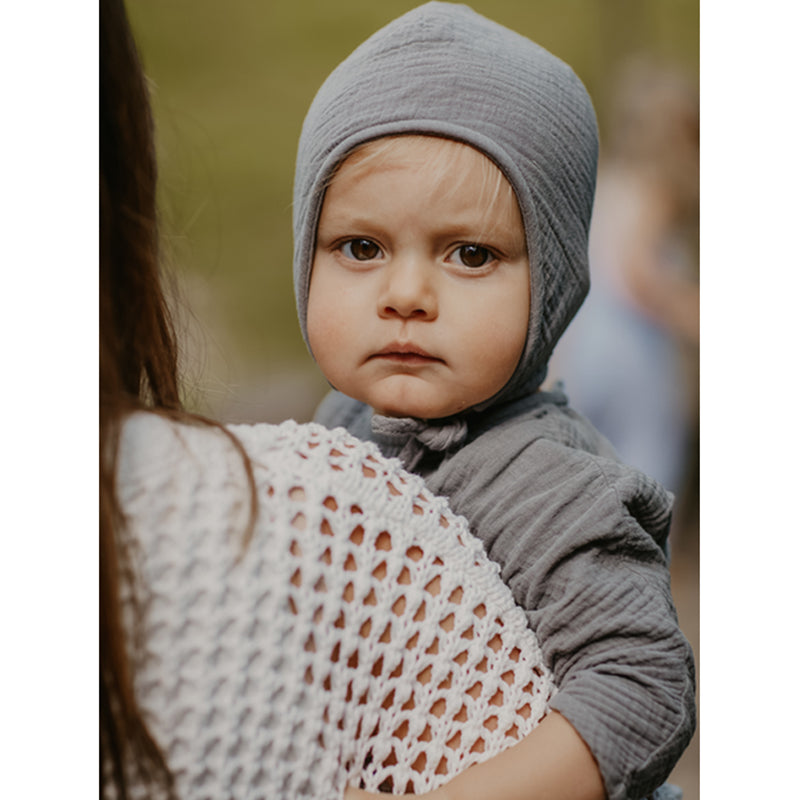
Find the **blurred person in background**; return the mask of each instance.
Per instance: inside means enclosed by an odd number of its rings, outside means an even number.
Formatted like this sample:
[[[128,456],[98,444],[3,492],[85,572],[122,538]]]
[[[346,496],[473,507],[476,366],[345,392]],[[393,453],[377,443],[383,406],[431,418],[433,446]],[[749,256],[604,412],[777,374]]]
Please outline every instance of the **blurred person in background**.
[[[591,292],[555,350],[550,373],[551,381],[562,381],[573,406],[587,416],[615,447],[622,459],[658,479],[670,490],[681,495],[694,468],[697,415],[697,380],[699,329],[699,106],[695,89],[677,70],[637,58],[623,67],[614,98],[607,142],[602,148],[590,238]]]

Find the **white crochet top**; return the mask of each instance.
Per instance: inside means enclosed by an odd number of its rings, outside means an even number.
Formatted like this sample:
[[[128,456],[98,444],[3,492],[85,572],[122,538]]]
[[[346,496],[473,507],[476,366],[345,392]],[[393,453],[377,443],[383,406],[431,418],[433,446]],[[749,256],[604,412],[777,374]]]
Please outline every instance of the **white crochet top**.
[[[224,434],[212,428],[178,425],[141,412],[127,421],[123,430],[118,477],[144,612],[142,639],[135,651],[136,692],[184,798],[340,798],[348,782],[373,791],[422,792],[515,743],[544,717],[555,688],[534,636],[481,545],[441,499],[432,496],[418,477],[405,473],[396,460],[384,460],[374,445],[356,440],[344,431],[293,423],[230,427],[253,461],[259,514],[251,542],[243,541],[250,501],[241,458]]]

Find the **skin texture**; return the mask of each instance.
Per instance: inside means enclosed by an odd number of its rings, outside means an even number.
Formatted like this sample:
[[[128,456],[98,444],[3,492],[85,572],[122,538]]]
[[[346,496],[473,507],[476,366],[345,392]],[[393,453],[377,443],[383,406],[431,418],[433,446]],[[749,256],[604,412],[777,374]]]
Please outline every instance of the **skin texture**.
[[[308,332],[312,353],[326,377],[337,390],[366,403],[383,415],[434,419],[456,414],[496,394],[513,374],[525,344],[529,314],[530,274],[522,220],[513,190],[494,164],[475,149],[453,141],[416,135],[377,141],[382,153],[375,157],[370,144],[350,155],[341,165],[327,191],[320,216],[308,303]]]

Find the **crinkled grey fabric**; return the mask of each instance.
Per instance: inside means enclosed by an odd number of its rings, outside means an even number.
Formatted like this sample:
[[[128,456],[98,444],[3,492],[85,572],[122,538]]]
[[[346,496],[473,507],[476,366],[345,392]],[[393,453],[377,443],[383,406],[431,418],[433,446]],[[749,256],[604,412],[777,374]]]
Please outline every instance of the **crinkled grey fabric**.
[[[294,190],[294,281],[300,325],[306,342],[306,308],[317,226],[326,183],[339,163],[358,145],[379,137],[407,133],[432,134],[463,141],[479,149],[498,165],[515,190],[525,227],[531,271],[531,307],[527,343],[516,372],[493,400],[505,400],[541,384],[552,349],[585,297],[589,284],[587,245],[595,182],[598,142],[595,115],[587,92],[570,67],[530,40],[478,14],[466,6],[432,1],[403,15],[370,37],[331,73],[318,92],[306,116],[298,148]]]
[[[670,522],[672,498],[658,483],[617,460],[610,445],[583,418],[568,407],[563,393],[540,393],[463,418],[468,428],[464,444],[452,452],[425,451],[416,468],[433,491],[449,496],[452,509],[467,518],[526,613],[560,689],[552,706],[570,720],[592,751],[600,768],[610,800],[647,797],[666,779],[691,738],[695,728],[694,669],[692,650],[679,628],[672,600],[665,549]],[[341,424],[357,436],[376,441],[387,455],[399,456],[408,443],[372,433],[372,409],[338,393],[330,393],[321,406],[316,419],[329,427]]]
[[[427,421],[411,418],[394,418],[374,414],[371,419],[371,431],[373,439],[381,445],[386,452],[393,452],[398,446],[397,456],[409,470],[415,470],[428,451],[442,454],[459,448],[465,442],[468,431],[466,423],[463,419],[458,417],[438,425],[431,424]]]

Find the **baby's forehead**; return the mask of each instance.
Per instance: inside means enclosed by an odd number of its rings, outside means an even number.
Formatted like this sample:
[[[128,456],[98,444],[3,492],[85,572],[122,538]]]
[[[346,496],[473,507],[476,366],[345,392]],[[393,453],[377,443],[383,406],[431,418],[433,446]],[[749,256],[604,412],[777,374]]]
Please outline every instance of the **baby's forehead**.
[[[471,145],[445,137],[410,133],[383,137],[371,140],[357,146],[343,160],[342,165],[346,164],[351,168],[368,168],[394,164],[429,166],[433,164],[460,166],[464,167],[480,163],[488,170],[499,170],[492,160],[481,151]]]
[[[372,140],[352,150],[342,162],[327,186],[317,223],[341,224],[342,219],[380,218],[379,208],[385,208],[383,198],[406,198],[391,213],[393,223],[409,209],[429,209],[422,212],[427,222],[447,220],[449,225],[463,228],[479,238],[506,235],[510,239],[522,238],[525,247],[526,233],[518,199],[511,185],[497,165],[478,149],[453,139],[419,134],[402,134]],[[413,192],[413,202],[408,194],[409,186]]]
[[[516,197],[511,185],[497,165],[484,153],[471,145],[452,139],[432,135],[412,134],[402,134],[371,140],[356,147],[341,161],[328,184],[333,184],[339,176],[351,181],[382,173],[389,175],[395,170],[414,170],[425,176],[426,182],[437,184],[444,183],[456,192],[465,191],[478,197],[485,195],[494,198],[509,194]]]

